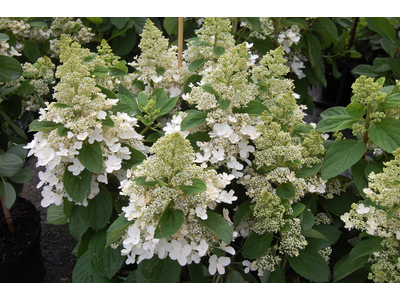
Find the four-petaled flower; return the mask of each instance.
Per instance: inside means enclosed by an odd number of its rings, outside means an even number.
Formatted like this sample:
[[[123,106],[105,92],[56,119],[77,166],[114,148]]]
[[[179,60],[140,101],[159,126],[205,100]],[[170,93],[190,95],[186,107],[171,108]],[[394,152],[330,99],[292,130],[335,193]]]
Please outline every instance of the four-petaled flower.
[[[180,241],[172,240],[171,243],[172,249],[169,254],[170,258],[173,260],[178,260],[178,262],[181,266],[185,266],[187,263],[187,258],[191,252],[192,250],[191,246],[184,240],[178,240]]]
[[[208,269],[210,274],[213,275],[218,271],[219,274],[221,275],[225,274],[225,269],[224,267],[229,265],[230,263],[231,262],[229,257],[220,257],[218,258],[215,254],[211,256],[209,260],[209,267]]]

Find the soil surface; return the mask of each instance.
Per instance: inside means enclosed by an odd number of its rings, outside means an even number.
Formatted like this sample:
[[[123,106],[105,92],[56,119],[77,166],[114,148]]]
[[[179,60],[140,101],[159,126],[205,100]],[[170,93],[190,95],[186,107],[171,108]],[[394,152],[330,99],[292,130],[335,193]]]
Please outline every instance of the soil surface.
[[[63,283],[72,282],[72,271],[76,262],[76,257],[71,253],[77,243],[77,240],[71,236],[67,224],[63,225],[57,225],[47,224],[47,208],[41,207],[40,203],[42,199],[41,193],[42,189],[36,187],[39,181],[38,174],[39,171],[45,171],[44,167],[36,168],[36,157],[32,156],[26,160],[25,169],[26,167],[35,171],[35,175],[30,181],[25,184],[20,196],[32,202],[40,212],[42,229],[40,241],[45,270],[43,282],[48,283]]]

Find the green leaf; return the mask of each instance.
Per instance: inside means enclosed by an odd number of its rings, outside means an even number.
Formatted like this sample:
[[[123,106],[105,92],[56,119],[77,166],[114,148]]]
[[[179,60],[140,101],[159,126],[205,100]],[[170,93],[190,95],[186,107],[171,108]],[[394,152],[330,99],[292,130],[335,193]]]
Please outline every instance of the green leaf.
[[[371,125],[369,129],[369,136],[374,143],[384,150],[391,153],[400,147],[400,121],[395,119],[391,117],[387,117],[378,122],[376,122]]]
[[[368,238],[363,240],[356,244],[349,254],[349,261],[352,262],[350,261],[356,260],[367,255],[369,255],[375,252],[379,252],[385,248],[381,245],[383,238],[377,237],[370,237]]]
[[[35,87],[30,84],[30,80],[26,80],[22,82],[20,87],[18,89],[18,94],[23,97],[27,97],[32,94],[35,90]]]
[[[9,36],[8,35],[4,33],[0,33],[0,43],[3,42],[7,41],[8,39],[9,41]]]
[[[271,244],[273,237],[273,233],[271,232],[265,232],[264,234],[260,235],[254,232],[245,240],[245,242],[243,246],[243,257],[249,259],[255,259],[260,257],[264,255],[267,251]]]
[[[63,125],[63,124],[50,121],[40,121],[37,119],[30,123],[29,128],[29,132],[38,131],[50,132],[51,131]]]
[[[102,149],[100,143],[94,140],[93,144],[87,143],[83,143],[82,147],[79,151],[79,153],[77,157],[78,159],[85,168],[92,172],[96,174],[98,174],[102,171],[103,167],[103,160]]]
[[[181,130],[184,131],[188,130],[202,124],[206,122],[207,114],[206,112],[194,110],[187,110],[189,111],[185,111],[189,114],[182,120],[181,125]]]
[[[173,35],[177,33],[178,31],[178,25],[179,21],[178,17],[165,17],[163,22],[163,26],[168,35]]]
[[[129,17],[111,17],[109,18],[111,22],[111,23],[119,29],[123,29],[127,23],[129,19]]]
[[[72,208],[71,215],[69,224],[69,228],[72,236],[78,240],[81,240],[81,238],[85,233],[88,230],[89,226],[88,222],[86,220],[84,211],[88,209],[85,207],[76,205]]]
[[[385,109],[399,105],[400,105],[400,93],[396,93],[394,94],[388,95],[385,99],[385,101],[380,103],[379,102],[379,106]]]
[[[121,65],[116,65],[113,67],[109,67],[110,75],[114,77],[118,77],[125,76],[127,74],[128,70],[126,66],[119,64]]]
[[[137,177],[131,180],[135,182],[135,184],[143,186],[155,186],[157,183],[157,181],[146,181],[146,177],[142,176],[144,177]]]
[[[222,99],[218,101],[219,107],[220,109],[225,110],[229,108],[231,101],[228,99]]]
[[[97,232],[90,238],[88,248],[90,255],[92,263],[92,268],[94,268],[98,271],[98,275],[108,277],[106,278],[111,279],[121,267],[125,261],[126,257],[121,255],[120,250],[121,252],[122,245],[115,249],[108,247],[105,248],[106,241],[106,237],[107,233],[105,229]]]
[[[101,17],[85,17],[86,19],[95,24],[98,25],[102,24],[103,20]]]
[[[190,278],[192,283],[204,283],[206,282],[204,277],[203,274],[203,264],[199,263],[200,264],[192,263],[188,266],[188,267]]]
[[[201,88],[205,91],[217,97],[219,97],[219,95],[217,91],[212,87],[212,85],[207,83],[207,84],[202,85]]]
[[[310,33],[305,33],[305,37],[307,41],[308,53],[308,57],[311,63],[311,67],[316,67],[322,57],[322,54],[321,45],[317,37]]]
[[[64,174],[63,181],[64,187],[68,195],[75,201],[81,203],[89,196],[91,191],[91,187],[92,175],[90,171],[86,169],[84,169],[80,176],[74,176],[68,169],[67,165]]]
[[[109,75],[110,71],[107,67],[103,66],[95,66],[94,71],[93,69],[90,73],[91,76],[95,76],[97,78],[103,78]]]
[[[186,194],[190,194],[202,192],[207,190],[207,187],[204,181],[198,178],[193,178],[188,180],[192,181],[192,185],[190,186],[182,186],[184,185],[179,186],[179,189],[183,191]]]
[[[351,128],[353,124],[357,123],[359,120],[352,117],[348,115],[331,115],[333,116],[328,116],[319,121],[317,125],[316,130],[320,132],[331,132],[348,128]]]
[[[203,226],[211,233],[219,238],[227,244],[229,245],[231,243],[233,235],[233,229],[222,216],[215,212],[211,211],[207,211],[207,215],[208,217],[206,220],[198,219],[199,224]]]
[[[348,115],[346,111],[345,112],[345,107],[336,106],[327,109],[322,112],[321,112],[320,116],[323,118],[330,117],[328,116],[341,115]]]
[[[53,204],[49,206],[47,210],[47,222],[48,224],[61,225],[68,223],[69,219],[65,214],[63,204],[57,206],[54,204]]]
[[[142,116],[142,112],[141,111],[138,107],[138,105],[135,98],[132,94],[126,87],[121,84],[120,84],[118,88],[118,95],[123,95],[130,99],[128,100],[125,98],[118,99],[124,103],[128,104],[131,108],[132,107],[136,114]],[[117,96],[114,97],[117,98]]]
[[[365,192],[364,194],[363,189],[368,187],[367,181],[366,181],[364,173],[365,170],[368,165],[368,161],[364,159],[361,159],[354,165],[352,167],[353,180],[357,188],[360,195],[365,199],[366,197]]]
[[[392,71],[394,76],[396,79],[400,79],[400,60],[399,58],[395,58],[390,57],[386,58],[386,62],[390,67],[391,71]]]
[[[303,167],[302,169],[298,170],[295,171],[296,177],[299,178],[306,178],[311,176],[315,174],[320,170],[321,166],[320,164],[316,164],[309,168]]]
[[[247,283],[249,282],[245,280],[242,274],[238,271],[234,270],[230,270],[227,276],[226,283]]]
[[[32,179],[32,178],[35,174],[35,172],[33,170],[25,168],[24,168],[22,169],[21,169],[15,174],[9,177],[10,180],[16,183],[25,183]]]
[[[89,222],[88,223],[90,227],[97,231],[106,227],[112,214],[113,206],[112,199],[108,190],[103,184],[99,183],[100,192],[92,199],[88,199],[88,205],[86,209],[89,219],[88,217]]]
[[[240,204],[233,217],[233,224],[235,227],[239,226],[241,222],[251,215],[252,211],[250,207],[251,203],[251,199],[249,199],[247,200],[241,204]]]
[[[353,102],[348,105],[345,110],[349,116],[355,119],[359,119],[363,117],[365,114],[366,107],[362,104],[357,102]]]
[[[161,216],[154,233],[154,238],[160,239],[169,237],[176,233],[181,227],[184,221],[184,215],[182,211],[178,209],[172,209],[173,201],[170,201],[164,210]]]
[[[117,94],[117,98],[119,99],[119,103],[128,105],[131,109],[135,115],[142,115],[142,113],[137,104],[135,100],[129,97],[122,94]]]
[[[23,51],[24,55],[28,58],[30,62],[35,63],[40,56],[41,58],[41,54],[39,49],[38,46],[28,40],[24,39],[24,47]]]
[[[311,229],[308,231],[314,231],[320,235],[320,236],[315,235],[313,236],[308,236],[303,230],[302,233],[303,235],[311,238],[307,238],[308,244],[308,248],[309,250],[313,243],[317,242],[318,248],[318,250],[321,249],[334,245],[338,240],[341,234],[341,231],[336,227],[332,225],[322,224],[319,225],[315,226]]]
[[[133,29],[128,29],[125,33],[120,35],[116,37],[112,40],[112,48],[114,52],[115,55],[120,56],[126,55],[130,53],[136,44],[137,39],[137,35]]]
[[[202,77],[201,75],[194,74],[189,77],[185,83],[183,90],[183,93],[186,94],[191,92],[192,88],[188,86],[192,83],[194,86],[198,86],[198,83],[201,81]]]
[[[77,261],[73,270],[72,277],[73,284],[74,283],[88,283],[93,281],[91,265],[91,256],[89,251],[86,251]]]
[[[327,263],[323,257],[315,250],[309,250],[305,249],[303,250],[299,250],[299,256],[288,256],[288,261],[291,267],[300,275],[311,281],[316,282],[328,282],[330,273],[329,267]]]
[[[369,255],[364,256],[354,260],[349,260],[349,254],[347,254],[338,261],[335,265],[333,269],[333,282],[336,282],[346,277],[356,271],[364,267],[367,262],[368,262],[369,256]]]
[[[132,17],[131,19],[133,22],[133,24],[137,33],[142,34],[143,30],[143,26],[144,27],[146,23],[147,17]]]
[[[189,71],[192,72],[193,72],[198,68],[204,64],[207,60],[200,59],[202,60],[197,60],[192,62],[188,67]]]
[[[100,88],[101,92],[102,93],[106,95],[108,97],[106,98],[113,99],[117,99],[117,98],[116,94],[111,91],[108,89],[99,85],[96,85],[96,87]]]
[[[115,125],[113,120],[109,117],[111,116],[106,115],[105,119],[101,121],[102,127],[111,128],[115,126],[113,125]],[[60,126],[59,130],[61,128]]]
[[[1,155],[0,156],[0,176],[9,177],[15,175],[20,171],[24,164],[24,162],[18,155],[11,153],[5,153]]]
[[[226,49],[220,46],[215,46],[213,52],[218,56],[222,56],[220,55],[224,54],[225,50]]]
[[[301,220],[301,225],[304,230],[307,230],[311,229],[314,225],[314,216],[311,210],[305,209],[299,216],[300,222]]]
[[[130,221],[126,218],[125,213],[123,213],[113,222],[107,230],[107,238],[106,247],[107,247],[119,239],[126,234],[126,230],[129,226],[135,222],[135,220]]]
[[[378,73],[385,72],[390,70],[390,66],[387,63],[386,58],[376,57],[373,62],[373,66],[374,70]]]
[[[144,260],[138,265],[136,277],[138,283],[144,282],[155,283],[176,283],[179,279],[181,272],[181,267],[177,261],[171,260],[168,256],[164,259],[159,259],[158,256],[153,256],[153,258]]]
[[[237,109],[239,108],[233,108],[233,113],[246,113],[251,116],[261,116],[265,110],[269,111],[268,110],[267,106],[266,106],[260,102],[255,100],[251,100],[247,105],[248,106]]]
[[[283,183],[278,185],[276,189],[276,194],[282,199],[293,199],[296,195],[296,191],[292,182],[288,181],[289,182]]]
[[[3,180],[1,184],[0,182],[0,198],[1,196],[4,200],[4,203],[7,208],[10,209],[13,205],[16,199],[16,193],[14,187],[10,183]]]
[[[368,77],[377,77],[381,75],[377,72],[375,70],[372,66],[363,64],[359,64],[361,65],[358,65],[351,71],[355,74],[360,75],[364,75]]]
[[[160,110],[160,111],[156,116],[156,118],[160,117],[170,112],[175,106],[179,98],[177,95],[176,97],[168,98],[159,106],[159,100],[157,100],[157,108],[161,109]]]
[[[20,63],[15,59],[11,57],[0,55],[0,82],[5,82],[13,80],[18,78],[22,75],[23,71]]]
[[[330,18],[326,17],[319,17],[318,19],[319,21],[334,41],[335,41],[338,39],[338,35],[337,28],[335,24]]]
[[[258,33],[261,29],[261,25],[260,18],[256,17],[246,17],[243,19],[246,19],[254,28]]]
[[[340,216],[347,212],[349,212],[351,208],[351,204],[356,203],[361,199],[357,197],[357,196],[351,193],[341,193],[340,195],[336,195],[333,199],[325,200],[323,200],[324,206],[332,213],[337,216]]]
[[[321,174],[322,178],[326,180],[334,177],[340,174],[348,169],[356,163],[364,155],[366,148],[365,142],[354,140],[348,139],[350,140],[342,140],[334,143],[329,149],[326,155],[323,160],[321,170]]]
[[[369,17],[367,18],[366,18],[368,26],[368,27],[382,36],[394,41],[396,37],[396,31],[393,25],[389,23],[389,22],[386,18],[382,17]]]
[[[299,214],[303,212],[306,207],[307,206],[302,203],[297,203],[292,206],[293,212],[294,213],[290,216],[293,217],[293,218],[298,216]]]

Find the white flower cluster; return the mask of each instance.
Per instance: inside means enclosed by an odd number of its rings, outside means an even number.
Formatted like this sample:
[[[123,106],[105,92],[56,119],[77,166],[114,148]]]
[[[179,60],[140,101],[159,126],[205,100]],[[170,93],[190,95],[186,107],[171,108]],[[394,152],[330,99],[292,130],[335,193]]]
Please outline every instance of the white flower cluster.
[[[151,156],[140,164],[137,169],[128,172],[128,179],[121,182],[121,194],[129,196],[130,202],[129,206],[123,208],[126,218],[130,221],[134,220],[133,224],[128,227],[126,234],[122,239],[123,249],[121,253],[127,256],[127,264],[135,262],[139,263],[144,259],[149,259],[156,255],[161,259],[168,256],[173,260],[177,260],[181,266],[193,263],[199,264],[201,257],[208,255],[216,245],[227,253],[234,254],[233,248],[228,246],[206,230],[197,220],[208,220],[207,209],[214,209],[219,202],[231,203],[237,199],[232,190],[228,192],[224,189],[233,178],[225,173],[219,174],[214,170],[207,170],[194,164],[194,152],[189,143],[179,131],[167,134],[161,138],[150,148]],[[184,219],[183,224],[175,233],[168,237],[159,239],[154,237],[155,231],[161,215],[165,209],[179,210],[183,213]],[[230,263],[230,259],[226,257],[217,259],[214,254],[210,259],[210,273],[223,272],[223,267]],[[202,180],[206,186],[206,190],[193,193],[185,193],[181,190],[181,186],[190,186],[192,177]],[[138,180],[143,178],[149,183],[138,183]]]
[[[29,151],[28,156],[35,155],[38,159],[37,166],[46,166],[46,172],[39,172],[40,181],[37,188],[45,185],[42,192],[42,206],[46,207],[52,204],[60,205],[64,197],[71,199],[65,190],[63,183],[65,168],[75,176],[79,176],[85,168],[78,158],[80,151],[84,145],[92,145],[97,142],[101,148],[103,163],[101,172],[92,175],[91,193],[86,197],[92,199],[99,191],[99,182],[108,184],[108,174],[118,175],[119,170],[122,179],[124,173],[121,169],[123,160],[130,160],[130,147],[144,152],[147,148],[141,143],[142,137],[135,130],[137,119],[124,113],[112,114],[109,110],[117,103],[118,99],[107,99],[96,86],[95,80],[87,75],[94,66],[84,63],[84,58],[90,54],[89,50],[81,48],[76,42],[70,45],[71,40],[64,37],[62,47],[61,56],[63,64],[57,68],[57,76],[61,79],[55,88],[54,97],[59,101],[46,104],[46,108],[40,110],[39,122],[57,124],[56,128],[36,133],[33,140],[26,147]],[[112,125],[103,126],[107,118]],[[82,204],[87,204],[87,198]],[[76,70],[72,74],[70,70]]]

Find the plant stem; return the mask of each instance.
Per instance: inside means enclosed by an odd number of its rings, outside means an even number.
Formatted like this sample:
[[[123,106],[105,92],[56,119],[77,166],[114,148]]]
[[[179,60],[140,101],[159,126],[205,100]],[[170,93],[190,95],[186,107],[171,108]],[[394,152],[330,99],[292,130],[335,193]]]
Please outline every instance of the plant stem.
[[[0,200],[5,217],[7,222],[8,226],[10,232],[14,232],[14,225],[11,214],[9,210],[6,206],[2,197],[0,197]]]
[[[179,20],[178,23],[178,68],[179,70],[182,66],[182,59],[183,45],[183,41],[184,21],[183,17],[179,17],[178,20]]]

